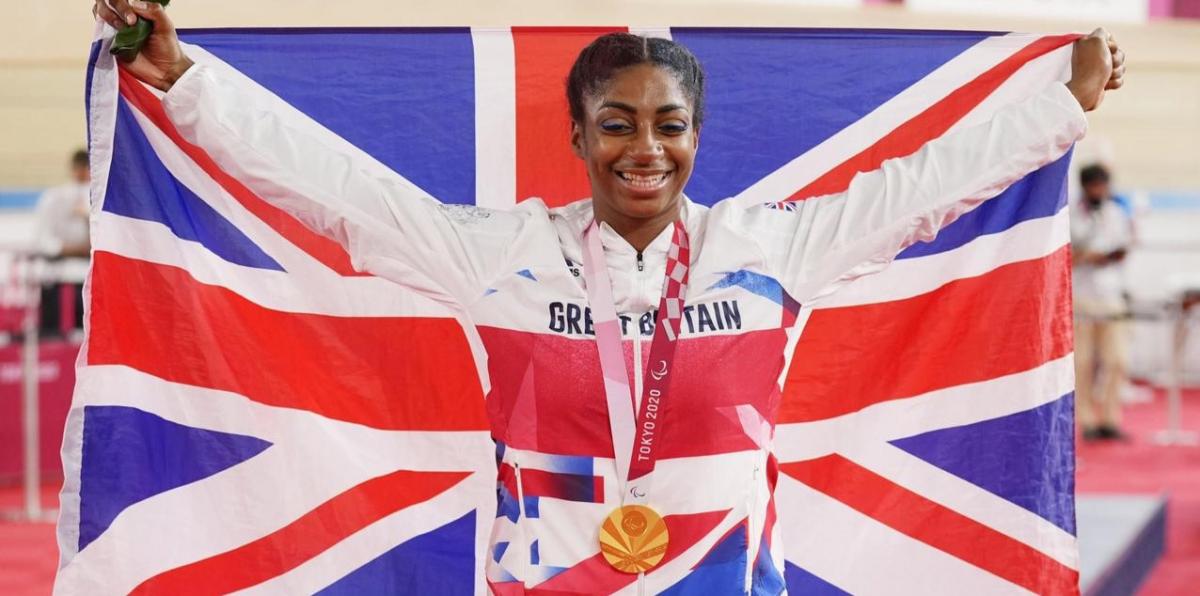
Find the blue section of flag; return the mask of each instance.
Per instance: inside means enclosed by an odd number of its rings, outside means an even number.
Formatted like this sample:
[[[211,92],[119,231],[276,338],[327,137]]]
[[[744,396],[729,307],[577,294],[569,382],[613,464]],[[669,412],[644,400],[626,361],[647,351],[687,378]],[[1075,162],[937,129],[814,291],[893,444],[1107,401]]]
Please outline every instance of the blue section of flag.
[[[475,151],[474,56],[469,28],[407,29],[256,29],[180,31],[181,40],[199,44],[321,124],[397,172],[442,202],[473,204],[475,197]]]
[[[114,138],[114,147],[103,210],[122,216],[161,223],[169,228],[174,235],[184,240],[198,242],[214,254],[226,261],[244,266],[282,271],[282,267],[232,224],[190,190],[174,178],[157,156],[130,109],[123,99],[118,104]]]
[[[766,535],[763,536],[752,573],[752,579],[751,596],[776,596],[782,593],[787,587],[783,576],[776,567],[771,557],[771,553]]]
[[[696,53],[707,74],[707,112],[694,172],[686,190],[690,198],[707,205],[738,193],[856,121],[955,56],[990,35],[981,33],[821,30],[796,31],[672,28],[672,37]]]
[[[317,593],[324,596],[378,594],[474,594],[474,575],[475,513],[471,512],[458,519],[433,531],[413,538],[393,548]]]
[[[90,153],[92,132],[90,124],[91,122],[91,100],[96,64],[100,55],[101,43],[100,39],[92,42],[90,49],[85,80],[84,100],[85,108],[85,116],[89,125],[87,128],[87,147]]]
[[[705,556],[697,566],[699,567],[712,566],[740,560],[742,569],[745,568],[744,560],[748,551],[747,526],[743,523],[734,528],[715,546]]]
[[[82,464],[80,476],[80,516],[78,549],[82,550],[105,531],[120,512],[139,501],[210,476],[253,457],[270,446],[269,442],[253,437],[185,426],[135,408],[119,406],[85,406],[82,442]]]
[[[1052,216],[1067,205],[1067,178],[1071,155],[1069,150],[1064,156],[1032,173],[1011,186],[999,195],[981,205],[941,230],[933,241],[915,244],[898,255],[899,259],[920,257],[947,251],[961,246],[980,236],[1002,232],[1024,221]]]
[[[1074,439],[1073,393],[1039,407],[974,424],[943,429],[892,441],[899,448],[1043,517],[1071,534],[1075,534],[1074,495]]]
[[[497,518],[501,517],[505,517],[513,523],[517,522],[520,516],[520,506],[515,496],[510,493],[503,485],[499,485],[497,489]]]
[[[789,594],[798,594],[808,596],[849,596],[849,593],[804,569],[789,562],[785,563],[785,577]]]
[[[664,596],[678,596],[720,594],[744,594],[745,576],[748,550],[747,529],[744,522],[735,527],[715,546],[706,555],[688,575],[660,594]]]

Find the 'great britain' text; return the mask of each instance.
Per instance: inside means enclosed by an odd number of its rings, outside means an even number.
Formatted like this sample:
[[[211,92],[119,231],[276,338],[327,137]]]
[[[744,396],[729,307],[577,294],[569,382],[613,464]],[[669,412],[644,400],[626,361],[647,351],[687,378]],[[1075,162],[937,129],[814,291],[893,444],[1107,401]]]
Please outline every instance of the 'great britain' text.
[[[702,333],[725,330],[739,330],[743,327],[738,300],[724,300],[684,306],[682,324],[685,333]],[[573,303],[551,302],[549,306],[549,331],[574,335],[594,335],[593,323],[590,308]],[[636,317],[625,315],[619,315],[623,336],[636,333],[646,337],[653,337],[657,309]]]

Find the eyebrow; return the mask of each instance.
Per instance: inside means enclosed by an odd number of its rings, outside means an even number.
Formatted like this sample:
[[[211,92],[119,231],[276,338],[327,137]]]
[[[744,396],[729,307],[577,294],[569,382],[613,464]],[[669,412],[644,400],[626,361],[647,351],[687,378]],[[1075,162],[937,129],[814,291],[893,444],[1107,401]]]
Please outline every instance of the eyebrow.
[[[632,105],[616,101],[606,101],[601,106],[602,108],[607,107],[611,107],[635,114],[638,110]],[[675,104],[667,104],[657,108],[656,113],[661,114],[671,112],[677,110],[687,110],[686,106]]]

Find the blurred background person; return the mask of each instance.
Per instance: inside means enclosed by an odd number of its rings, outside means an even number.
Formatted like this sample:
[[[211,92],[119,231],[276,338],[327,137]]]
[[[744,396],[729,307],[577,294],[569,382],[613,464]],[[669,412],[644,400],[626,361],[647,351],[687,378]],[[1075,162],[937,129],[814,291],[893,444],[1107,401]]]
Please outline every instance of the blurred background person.
[[[78,149],[72,155],[70,162],[70,181],[47,189],[38,199],[35,214],[35,246],[38,253],[52,261],[51,278],[43,285],[41,303],[41,331],[49,335],[71,335],[73,330],[81,329],[83,305],[82,286],[87,270],[90,251],[89,216],[89,194],[90,172],[88,152],[84,149]]]
[[[1114,199],[1109,172],[1103,165],[1093,164],[1080,170],[1081,198],[1072,206],[1071,226],[1075,320],[1076,415],[1085,440],[1126,438],[1120,427],[1120,393],[1127,380],[1128,362],[1127,322],[1129,313],[1123,266],[1133,239],[1132,221],[1128,212]]]

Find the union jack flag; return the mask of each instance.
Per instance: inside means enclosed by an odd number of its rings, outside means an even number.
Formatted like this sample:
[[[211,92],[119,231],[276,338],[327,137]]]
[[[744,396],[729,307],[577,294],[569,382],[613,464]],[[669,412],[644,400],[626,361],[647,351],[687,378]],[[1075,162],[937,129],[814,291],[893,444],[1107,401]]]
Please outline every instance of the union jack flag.
[[[484,593],[489,524],[496,516],[497,464],[471,335],[446,306],[354,269],[342,247],[267,203],[179,134],[164,112],[161,95],[120,69],[100,41],[92,49],[87,94],[93,173],[93,267],[88,284],[88,326],[63,451],[66,479],[61,501],[59,593]],[[1065,179],[1070,155],[1036,171],[874,275],[858,279],[795,315],[802,325],[774,430],[777,521],[785,547],[787,589],[794,593],[1075,593],[1078,579],[1073,496],[1073,372]],[[281,111],[302,112],[325,143],[361,155],[365,169],[403,177],[444,202],[503,209],[533,195],[559,206],[590,194],[585,172],[567,145],[564,76],[579,49],[609,28],[247,29],[181,31],[190,58],[273,93]],[[872,30],[751,30],[671,28],[633,32],[674,38],[696,53],[709,75],[708,118],[688,197],[706,205],[724,198],[790,210],[798,199],[844,190],[853,176],[978,121],[1068,75],[1071,36]]]

